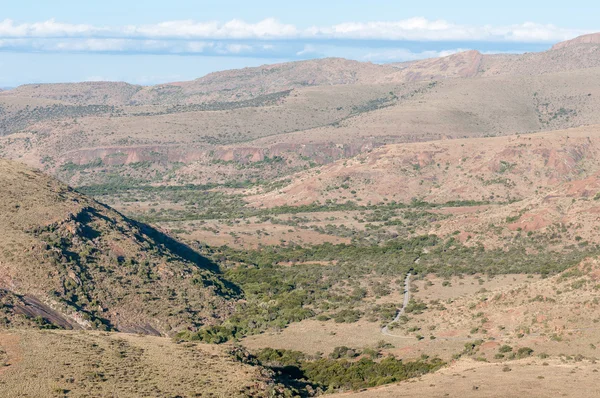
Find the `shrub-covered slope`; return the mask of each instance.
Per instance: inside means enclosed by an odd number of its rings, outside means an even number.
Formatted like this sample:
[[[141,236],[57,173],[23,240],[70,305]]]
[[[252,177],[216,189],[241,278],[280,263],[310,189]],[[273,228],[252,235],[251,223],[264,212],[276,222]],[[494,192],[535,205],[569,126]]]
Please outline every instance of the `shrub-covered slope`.
[[[218,267],[189,248],[149,226],[132,221],[106,206],[87,198],[53,179],[16,163],[0,160],[0,285],[7,303],[4,322],[10,326],[18,313],[32,319],[39,316],[51,322],[53,317],[69,321],[62,327],[85,328],[96,328],[155,334],[169,334],[180,329],[193,329],[204,324],[209,324],[229,313],[231,299],[237,295],[236,289],[220,278]]]

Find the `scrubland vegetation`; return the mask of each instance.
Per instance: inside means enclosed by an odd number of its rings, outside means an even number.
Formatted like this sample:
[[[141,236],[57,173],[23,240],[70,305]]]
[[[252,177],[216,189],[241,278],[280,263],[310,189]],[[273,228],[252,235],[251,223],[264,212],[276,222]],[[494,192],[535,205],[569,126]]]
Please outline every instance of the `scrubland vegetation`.
[[[405,362],[389,356],[379,360],[373,360],[380,355],[375,351],[368,353],[351,351],[346,347],[339,347],[330,358],[311,358],[301,352],[285,350],[264,349],[256,353],[256,357],[260,363],[276,371],[279,378],[296,387],[296,391],[302,395],[324,392],[331,393],[338,391],[358,390],[364,388],[373,387],[396,382],[423,375],[436,370],[446,364],[438,358],[430,359],[426,358],[409,362]]]
[[[223,276],[241,288],[244,293],[245,301],[223,325],[206,328],[196,332],[183,332],[178,337],[187,340],[195,340],[218,343],[271,329],[280,329],[291,323],[311,318],[332,319],[336,322],[355,322],[363,316],[374,322],[389,321],[396,313],[385,306],[373,306],[366,308],[361,304],[366,296],[386,295],[386,286],[368,289],[361,282],[370,278],[383,277],[389,281],[388,286],[395,280],[402,280],[407,271],[417,275],[437,274],[444,277],[455,275],[486,273],[491,275],[525,273],[546,276],[555,274],[575,265],[596,251],[545,252],[533,256],[527,253],[526,247],[509,250],[486,250],[482,247],[465,247],[451,238],[444,240],[434,236],[423,236],[408,240],[397,240],[381,245],[364,246],[327,244],[309,247],[264,247],[257,251],[247,250],[241,251],[223,248],[212,254],[229,267]],[[405,312],[410,313],[420,308],[412,302]],[[282,263],[295,263],[293,267],[278,265]]]
[[[26,86],[0,95],[0,156],[27,161],[75,188],[13,163],[0,160],[0,390],[11,396],[311,396],[367,389],[366,396],[420,385],[419,394],[447,395],[437,378],[481,373],[489,380],[507,378],[532,363],[536,377],[514,385],[533,385],[546,377],[544,367],[594,373],[598,344],[600,227],[596,226],[600,193],[597,132],[599,87],[597,46],[586,45],[534,54],[489,57],[472,51],[406,65],[378,65],[331,59],[231,71],[190,82],[144,87],[115,82]],[[468,386],[472,394],[489,395],[483,380]],[[554,374],[564,385],[570,380]]]

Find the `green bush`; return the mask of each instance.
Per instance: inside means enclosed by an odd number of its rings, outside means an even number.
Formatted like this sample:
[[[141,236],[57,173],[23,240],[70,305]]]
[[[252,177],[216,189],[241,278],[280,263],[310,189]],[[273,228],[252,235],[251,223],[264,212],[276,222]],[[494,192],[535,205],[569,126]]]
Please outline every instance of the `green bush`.
[[[523,347],[518,349],[517,354],[516,354],[518,358],[523,358],[531,356],[533,354],[534,350],[528,347]]]
[[[391,356],[378,360],[373,360],[374,353],[370,353],[371,358],[363,357],[356,361],[349,360],[344,358],[355,356],[355,352],[347,347],[338,347],[330,358],[323,358],[319,359],[309,358],[304,354],[298,351],[278,350],[267,348],[260,351],[255,356],[265,366],[270,367],[284,376],[281,380],[286,380],[288,384],[299,385],[301,381],[310,385],[313,390],[318,388],[330,392],[359,389],[393,383],[420,376],[436,370],[446,364],[438,358],[405,362]]]

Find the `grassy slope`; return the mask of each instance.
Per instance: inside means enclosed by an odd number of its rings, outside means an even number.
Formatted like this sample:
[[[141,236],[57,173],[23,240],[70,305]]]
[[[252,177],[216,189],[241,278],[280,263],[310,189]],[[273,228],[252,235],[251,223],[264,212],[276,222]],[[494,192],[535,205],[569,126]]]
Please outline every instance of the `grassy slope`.
[[[249,366],[236,361],[226,353],[226,347],[190,344],[176,344],[168,339],[157,337],[107,333],[30,331],[21,331],[0,332],[0,353],[0,360],[4,366],[0,370],[0,390],[5,398],[29,396],[42,397],[111,397],[220,396],[242,397],[253,396],[269,396],[271,377],[259,367]]]
[[[0,160],[0,230],[3,237],[0,244],[1,287],[19,294],[34,296],[61,313],[74,325],[153,333],[171,333],[173,329],[191,328],[213,321],[229,313],[229,297],[236,296],[236,290],[218,276],[218,267],[192,250],[149,226],[133,222],[115,211],[81,195],[53,179],[15,163]]]

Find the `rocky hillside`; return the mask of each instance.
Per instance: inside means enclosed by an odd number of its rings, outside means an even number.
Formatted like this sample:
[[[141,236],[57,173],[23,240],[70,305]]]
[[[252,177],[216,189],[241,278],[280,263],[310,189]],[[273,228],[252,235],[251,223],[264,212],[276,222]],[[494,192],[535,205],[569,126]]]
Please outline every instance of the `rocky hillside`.
[[[65,328],[91,328],[155,334],[170,334],[182,329],[193,329],[204,324],[209,324],[229,313],[231,307],[230,300],[236,296],[237,290],[220,278],[218,267],[189,248],[151,227],[130,220],[113,210],[81,195],[53,179],[16,163],[0,159],[0,234],[4,237],[0,241],[0,279],[1,299],[4,304],[2,322],[9,325],[24,323],[15,315],[21,315],[41,325],[52,325]]]
[[[576,46],[589,44],[596,45],[600,45],[600,32],[591,34],[580,36],[574,39],[555,44],[551,49],[555,50]]]
[[[118,82],[91,82],[71,84],[39,84],[22,86],[3,94],[18,97],[50,99],[76,105],[138,105],[166,105],[242,101],[292,89],[338,85],[357,85],[439,80],[454,78],[470,78],[481,76],[513,75],[526,76],[588,68],[600,66],[600,56],[599,52],[600,34],[591,34],[554,45],[549,51],[537,53],[485,55],[475,51],[467,51],[444,57],[401,63],[382,65],[336,58],[329,58],[285,63],[213,73],[192,81],[171,83],[145,87]]]
[[[345,205],[387,205],[394,202],[406,204],[423,202],[441,205],[459,202],[485,205],[462,209],[448,209],[439,212],[445,217],[437,226],[427,225],[419,233],[450,236],[460,231],[459,239],[468,244],[481,244],[487,247],[507,247],[514,243],[515,235],[526,234],[528,244],[540,243],[548,247],[564,248],[574,244],[584,246],[600,240],[600,234],[596,226],[598,218],[600,191],[600,141],[598,137],[599,125],[555,132],[477,139],[449,140],[385,146],[348,160],[342,160],[317,168],[299,173],[285,180],[279,189],[246,197],[251,206],[264,209],[287,205],[294,206],[311,205],[315,203]]]
[[[385,146],[360,155],[350,160],[343,160],[294,175],[287,186],[254,198],[253,203],[269,207],[287,204],[301,205],[316,202],[354,200],[377,203],[385,198],[405,203],[418,199],[434,203],[444,203],[452,200],[505,202],[511,199],[522,199],[549,192],[563,184],[593,176],[600,171],[598,156],[600,152],[599,126],[591,126],[562,131],[503,137],[438,141]]]
[[[446,57],[392,65],[377,65],[333,58],[281,64],[214,73],[194,81],[147,87],[105,82],[56,85],[28,85],[0,94],[0,157],[15,159],[42,169],[73,186],[107,185],[124,187],[146,185],[190,184],[239,186],[291,176],[302,170],[352,157],[386,145],[463,138],[477,138],[560,130],[600,124],[600,47],[586,37],[541,53],[486,55],[471,50]],[[488,195],[487,188],[477,192],[477,196]]]

